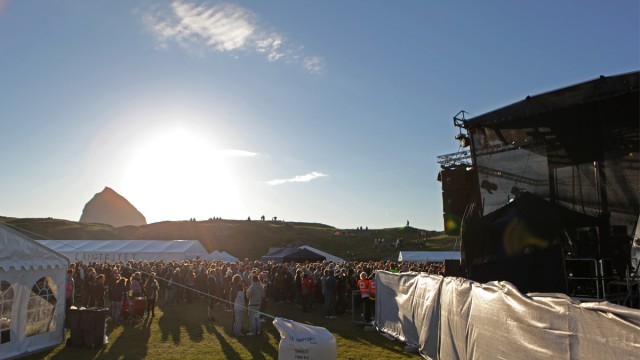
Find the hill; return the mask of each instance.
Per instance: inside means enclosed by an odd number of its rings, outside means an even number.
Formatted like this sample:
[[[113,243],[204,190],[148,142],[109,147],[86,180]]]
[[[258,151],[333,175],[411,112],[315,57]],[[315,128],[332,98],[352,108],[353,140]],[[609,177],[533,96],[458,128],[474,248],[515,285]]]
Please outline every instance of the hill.
[[[426,231],[411,227],[361,230],[350,229],[345,230],[322,224],[312,223],[272,221],[227,220],[185,221],[168,221],[137,226],[116,227],[103,224],[84,223],[48,218],[20,218],[0,217],[0,223],[5,223],[35,239],[103,240],[118,239],[199,240],[207,251],[226,251],[241,259],[258,259],[272,247],[279,247],[308,245],[349,260],[374,260],[397,259],[398,250],[456,250],[455,237],[447,236],[440,232]],[[397,250],[393,245],[398,238],[402,239],[401,246]],[[427,234],[427,240],[421,240],[421,233]],[[385,239],[384,244],[378,245],[377,239]]]

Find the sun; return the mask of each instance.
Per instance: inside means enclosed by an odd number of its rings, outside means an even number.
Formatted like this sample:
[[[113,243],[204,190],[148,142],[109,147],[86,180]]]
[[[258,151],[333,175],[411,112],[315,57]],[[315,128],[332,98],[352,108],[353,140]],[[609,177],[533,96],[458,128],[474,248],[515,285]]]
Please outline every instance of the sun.
[[[145,216],[148,222],[189,219],[193,217],[200,220],[221,216],[233,216],[239,212],[238,206],[240,202],[237,182],[233,174],[231,166],[223,152],[216,147],[216,142],[205,134],[181,125],[175,125],[152,131],[138,139],[131,154],[124,182],[124,191],[130,200]]]

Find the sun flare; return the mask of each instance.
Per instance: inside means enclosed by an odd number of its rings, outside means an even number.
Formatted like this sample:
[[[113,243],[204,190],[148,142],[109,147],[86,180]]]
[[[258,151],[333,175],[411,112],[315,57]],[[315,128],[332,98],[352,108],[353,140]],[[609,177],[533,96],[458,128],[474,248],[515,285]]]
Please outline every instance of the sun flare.
[[[185,219],[195,217],[200,220],[218,216],[233,216],[238,213],[239,200],[236,181],[233,176],[231,166],[226,159],[223,152],[215,147],[215,141],[193,130],[180,126],[174,126],[145,135],[139,142],[131,155],[127,174],[124,182],[125,190],[132,202],[147,218],[148,222]]]

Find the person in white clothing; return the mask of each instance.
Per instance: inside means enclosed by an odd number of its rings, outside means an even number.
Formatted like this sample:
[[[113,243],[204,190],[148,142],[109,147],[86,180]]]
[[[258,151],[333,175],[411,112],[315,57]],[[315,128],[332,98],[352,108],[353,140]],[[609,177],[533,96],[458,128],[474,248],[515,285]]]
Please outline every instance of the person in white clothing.
[[[233,331],[234,335],[239,336],[243,336],[242,330],[242,326],[244,318],[245,299],[244,286],[241,275],[235,274],[232,279],[230,287],[230,301],[233,302]]]

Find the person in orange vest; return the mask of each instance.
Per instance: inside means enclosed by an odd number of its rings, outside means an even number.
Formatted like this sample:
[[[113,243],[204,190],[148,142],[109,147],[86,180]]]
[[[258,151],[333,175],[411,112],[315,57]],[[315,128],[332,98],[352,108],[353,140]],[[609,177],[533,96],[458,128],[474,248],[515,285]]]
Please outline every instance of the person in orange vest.
[[[368,277],[366,272],[362,272],[360,275],[360,279],[358,282],[358,287],[360,291],[360,295],[362,299],[364,306],[364,319],[367,323],[371,322],[371,307],[372,303],[370,297],[370,287],[371,281],[366,277]]]

